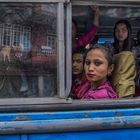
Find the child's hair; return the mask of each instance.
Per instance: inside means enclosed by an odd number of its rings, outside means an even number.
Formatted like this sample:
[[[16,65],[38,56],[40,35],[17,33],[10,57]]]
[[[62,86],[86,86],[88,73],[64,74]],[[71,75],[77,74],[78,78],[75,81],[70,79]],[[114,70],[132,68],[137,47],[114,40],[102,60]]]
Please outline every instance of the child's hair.
[[[77,21],[76,20],[72,18],[72,24],[73,22],[76,28],[77,28],[78,24],[77,26]]]
[[[82,46],[81,46],[77,48],[73,51],[73,55],[76,54],[81,54],[85,55],[85,54],[87,50],[87,49]]]
[[[85,56],[84,60],[84,64],[85,64],[85,60],[87,55],[89,51],[93,50],[97,50],[97,49],[102,51],[105,55],[106,58],[108,62],[108,66],[112,66],[110,65],[114,64],[113,54],[111,50],[110,52],[110,49],[106,47],[102,46],[104,45],[98,45],[98,47],[96,43],[96,46],[91,47],[86,53]]]
[[[128,21],[129,20],[122,19],[118,21],[117,21],[114,28],[114,42],[113,46],[114,44],[115,53],[119,53],[119,49],[118,46],[119,42],[115,35],[115,31],[119,23],[120,24],[125,24],[127,28],[128,32],[128,36],[126,40],[124,40],[123,49],[122,51],[131,51],[132,47],[132,37],[131,36],[132,32],[131,25]]]

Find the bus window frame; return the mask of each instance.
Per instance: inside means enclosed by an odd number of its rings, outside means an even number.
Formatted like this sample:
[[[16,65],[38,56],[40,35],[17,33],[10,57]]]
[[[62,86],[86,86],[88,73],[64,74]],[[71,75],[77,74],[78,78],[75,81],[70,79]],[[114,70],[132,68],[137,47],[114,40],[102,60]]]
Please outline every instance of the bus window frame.
[[[80,110],[105,109],[109,109],[118,108],[116,109],[123,108],[128,108],[132,107],[136,108],[140,106],[140,99],[139,97],[130,99],[126,98],[111,100],[113,99],[107,100],[95,100],[91,101],[73,100],[71,99],[66,97],[68,94],[71,85],[71,81],[68,80],[70,78],[67,78],[67,82],[68,87],[63,86],[65,79],[67,77],[63,77],[63,80],[59,87],[62,83],[63,87],[63,90],[61,90],[62,95],[60,95],[60,98],[56,97],[53,98],[49,97],[45,98],[30,98],[26,99],[22,98],[14,99],[0,99],[0,112],[6,112],[4,111],[10,112],[14,112],[14,111],[18,112],[35,111],[55,111],[76,110]],[[86,2],[82,0],[80,2],[76,0],[77,1],[71,0],[71,3],[67,3],[69,8],[66,11],[66,26],[67,24],[66,33],[67,38],[66,41],[66,53],[65,55],[69,54],[69,49],[71,45],[71,41],[69,41],[69,35],[71,35],[71,30],[70,32],[71,26],[71,9],[72,5],[91,5],[95,4],[100,6],[104,4],[100,3],[104,1],[97,0],[99,1],[97,1],[87,0]],[[127,6],[138,7],[137,2],[139,1],[134,1],[135,5],[131,5],[133,1],[127,0],[122,1],[124,2],[122,6]],[[72,68],[68,67],[68,63],[71,62],[71,59],[67,59],[66,62],[67,66],[66,70],[66,75],[70,73]],[[64,4],[65,0],[55,0],[52,2],[59,2],[61,3],[59,8],[61,9],[63,4]],[[112,6],[112,5],[111,1],[105,1],[104,7],[105,6]],[[5,2],[16,2],[18,1],[9,0],[4,1]],[[28,0],[28,2],[37,2],[39,1],[35,0]],[[63,53],[65,53],[64,50],[64,45],[63,47],[61,46]],[[120,6],[119,2],[114,6]],[[41,0],[40,2],[46,2],[45,0]],[[59,70],[61,73],[58,74],[62,74],[62,72],[60,68]],[[60,42],[63,37],[59,38]],[[71,58],[70,54],[68,58]],[[24,2],[22,1],[27,2],[26,0],[21,1]],[[1,0],[0,0],[0,2],[4,2]],[[64,63],[66,61],[63,61],[63,65]],[[51,0],[47,1],[47,2],[51,2],[49,1]],[[65,70],[64,68],[63,66],[63,70]],[[58,15],[61,16],[61,15],[62,14]],[[60,57],[59,60],[61,60]],[[62,57],[65,58],[64,56]]]
[[[87,1],[83,0],[71,0],[72,5],[90,5],[105,6],[113,6],[113,5],[121,7],[120,6],[126,7],[128,6],[135,7],[139,7],[139,0],[133,0],[135,1],[131,0],[93,0],[95,1],[91,0],[85,0]]]
[[[64,12],[65,4],[69,5],[69,0],[38,0],[4,0],[6,1],[0,0],[0,3],[6,3],[4,4],[13,3],[36,3],[47,4],[52,3],[57,4],[57,41],[58,45],[57,54],[57,96],[51,97],[39,97],[31,98],[33,97],[27,98],[1,98],[0,101],[0,106],[12,106],[27,105],[40,104],[38,105],[45,104],[50,104],[65,103],[69,103],[72,101],[65,98],[68,96],[68,92],[70,92],[70,86],[68,86],[71,82],[70,78],[66,78],[68,77],[68,72],[66,77],[65,73],[65,66],[68,69],[72,68],[68,65],[68,59],[66,59],[66,63],[67,62],[65,65],[65,47],[64,45],[66,41],[66,47],[69,43],[69,47],[71,45],[71,41],[68,41],[71,39],[68,39],[71,34],[71,26],[70,22],[71,20],[70,18],[66,18],[66,26],[64,23],[65,16]],[[69,15],[71,8],[70,6],[66,6],[67,15]],[[66,29],[66,35],[67,33],[66,39],[67,41],[64,40],[64,25]],[[65,80],[70,81],[69,83],[68,81],[66,86],[65,84]],[[71,56],[72,55],[68,55],[69,60]],[[69,48],[67,51],[71,50],[70,47]],[[71,76],[69,73],[69,77]],[[67,92],[67,96],[66,94]],[[70,27],[67,27],[68,26]]]
[[[73,105],[71,105],[73,108],[74,110],[74,107],[81,110],[82,109],[107,109],[118,108],[122,108],[139,107],[140,103],[140,97],[135,97],[129,98],[125,97],[127,98],[120,98],[113,100],[115,99],[99,100],[86,101],[76,100],[73,101]],[[72,4],[72,6],[87,6],[92,5],[103,6],[112,7],[110,6],[121,7],[129,7],[127,6],[134,8],[139,8],[140,4],[140,1],[138,0],[133,0],[135,1],[129,0],[122,0],[120,4],[120,0],[114,0],[112,1],[108,0],[102,1],[104,0],[94,0],[96,1],[90,0],[85,1],[83,0],[71,0]]]

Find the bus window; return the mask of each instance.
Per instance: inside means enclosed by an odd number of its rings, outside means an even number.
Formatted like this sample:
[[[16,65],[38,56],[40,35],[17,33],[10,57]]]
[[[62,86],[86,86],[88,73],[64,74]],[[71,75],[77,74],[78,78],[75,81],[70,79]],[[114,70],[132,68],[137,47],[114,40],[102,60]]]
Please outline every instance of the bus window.
[[[1,8],[0,13],[2,13],[0,24],[0,43],[1,49],[0,53],[1,55],[0,59],[1,63],[0,85],[0,93],[1,91],[0,98],[21,97],[33,97],[48,96],[52,96],[56,95],[56,91],[57,87],[56,78],[57,77],[56,73],[57,67],[56,63],[57,49],[56,23],[57,23],[56,17],[56,13],[57,5],[53,4],[23,4],[22,6],[19,4],[1,4],[0,6]]]
[[[97,43],[105,46],[111,48],[111,52],[113,49],[113,42],[114,42],[113,38],[114,27],[116,22],[121,19],[125,19],[129,21],[132,27],[132,39],[136,37],[137,32],[140,28],[139,24],[140,20],[139,15],[140,8],[136,5],[130,6],[132,5],[127,6],[129,5],[122,4],[116,6],[115,4],[109,4],[109,3],[104,5],[99,3],[96,4],[99,6],[100,12],[100,16],[99,29],[96,35],[98,38],[99,39],[95,42]],[[93,23],[94,13],[91,11],[90,6],[91,5],[97,5],[93,3],[95,2],[88,4],[90,5],[79,4],[75,2],[73,2],[72,13],[73,11],[72,15],[73,19],[75,19],[77,23],[77,28],[78,36],[79,36],[83,35],[86,31],[90,29],[90,28]],[[88,42],[91,44],[92,47],[95,41],[93,38],[92,42]]]
[[[63,3],[59,4],[55,2],[56,3],[4,3],[0,3],[0,11],[1,15],[0,26],[0,98],[9,98],[42,97],[59,97],[60,91],[63,91],[63,97],[64,99],[64,83],[64,76],[60,76],[60,72],[64,74],[64,53],[60,50],[64,50],[64,31],[63,26],[64,16]],[[57,88],[62,84],[61,89]],[[60,82],[57,82],[59,78]],[[62,60],[62,62],[58,61]],[[61,66],[60,68],[59,63]]]

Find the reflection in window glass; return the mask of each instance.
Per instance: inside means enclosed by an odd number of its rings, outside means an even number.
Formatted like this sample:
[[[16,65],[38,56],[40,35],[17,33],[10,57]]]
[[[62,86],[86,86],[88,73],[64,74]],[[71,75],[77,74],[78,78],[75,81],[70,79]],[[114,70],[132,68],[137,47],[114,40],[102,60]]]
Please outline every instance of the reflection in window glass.
[[[56,18],[57,12],[57,4],[32,4],[26,3],[21,5],[17,3],[9,4],[4,4],[0,3],[0,15],[1,19],[0,24],[0,98],[25,97],[33,97],[52,96],[56,95],[57,86],[56,79],[57,75],[56,59],[57,58],[56,53],[56,26],[57,22]]]

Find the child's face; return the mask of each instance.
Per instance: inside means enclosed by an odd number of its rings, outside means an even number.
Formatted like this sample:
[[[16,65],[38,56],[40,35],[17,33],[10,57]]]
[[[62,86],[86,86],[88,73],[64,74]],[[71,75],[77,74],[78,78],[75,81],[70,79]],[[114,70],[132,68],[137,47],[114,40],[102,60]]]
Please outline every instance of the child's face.
[[[100,83],[100,84],[105,82],[107,79],[107,75],[109,75],[112,71],[112,67],[111,69],[108,65],[108,62],[103,51],[98,49],[93,50],[89,51],[86,57],[85,63],[84,66],[86,76],[89,81],[96,83]]]
[[[126,38],[127,40],[128,35],[128,31],[127,26],[123,23],[119,23],[116,28],[115,31],[115,35],[119,42],[123,42]]]
[[[78,53],[74,53],[76,54],[73,54],[73,60],[71,61],[73,61],[72,65],[72,69],[73,75],[77,75],[82,73],[83,71],[83,54]]]

